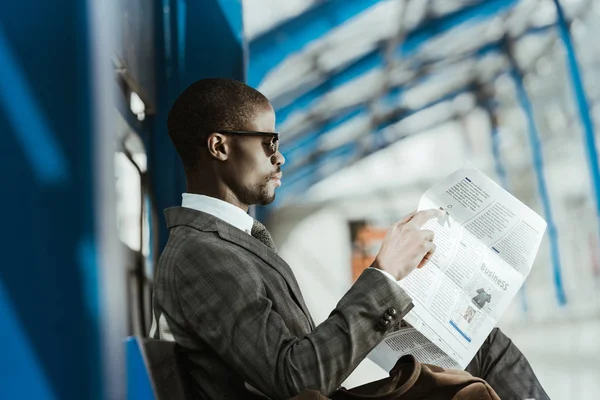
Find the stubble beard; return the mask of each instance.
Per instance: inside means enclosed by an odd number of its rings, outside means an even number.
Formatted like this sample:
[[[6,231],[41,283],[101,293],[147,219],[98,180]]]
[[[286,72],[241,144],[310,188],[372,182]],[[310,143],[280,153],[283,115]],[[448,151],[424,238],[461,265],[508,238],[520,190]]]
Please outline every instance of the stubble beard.
[[[270,181],[257,185],[251,188],[247,188],[245,192],[245,201],[247,205],[267,205],[272,203],[275,199],[275,194],[274,190],[270,189],[269,185]]]
[[[258,190],[259,194],[259,204],[262,205],[267,205],[272,203],[275,199],[275,191],[270,189],[269,186],[269,182],[259,186]]]

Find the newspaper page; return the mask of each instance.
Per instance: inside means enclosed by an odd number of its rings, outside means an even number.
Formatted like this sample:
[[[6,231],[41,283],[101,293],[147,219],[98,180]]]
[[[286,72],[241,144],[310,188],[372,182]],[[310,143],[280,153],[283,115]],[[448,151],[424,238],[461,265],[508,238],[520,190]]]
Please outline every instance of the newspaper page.
[[[529,274],[546,228],[546,221],[477,169],[469,167],[458,170],[426,192],[419,201],[419,210],[434,208],[443,210],[445,214],[438,219],[429,221],[422,229],[434,230],[436,251],[426,266],[413,272],[399,283],[413,299],[415,307],[404,319],[409,326],[388,334],[384,340],[368,357],[387,370],[391,369],[398,358],[405,354],[412,353],[419,361],[447,368],[465,368],[472,359]]]

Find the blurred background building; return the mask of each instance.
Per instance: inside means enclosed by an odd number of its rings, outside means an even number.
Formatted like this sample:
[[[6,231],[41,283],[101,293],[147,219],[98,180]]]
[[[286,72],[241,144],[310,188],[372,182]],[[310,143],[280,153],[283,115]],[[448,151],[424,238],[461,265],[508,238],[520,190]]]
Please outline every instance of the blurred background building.
[[[552,399],[593,399],[600,391],[600,249],[599,245],[600,181],[596,143],[600,117],[600,55],[595,46],[600,33],[600,2],[591,0],[146,0],[62,1],[20,0],[0,7],[0,164],[2,172],[2,257],[0,272],[0,319],[3,361],[0,365],[0,399],[98,399],[147,398],[144,389],[126,385],[126,376],[144,372],[134,357],[126,358],[124,338],[148,333],[153,267],[167,238],[162,209],[179,204],[185,188],[182,169],[166,134],[166,115],[174,99],[187,86],[200,78],[220,76],[245,81],[268,95],[276,110],[282,151],[286,159],[283,184],[273,205],[251,211],[269,227],[283,256],[294,269],[316,322],[324,320],[355,278],[377,252],[386,227],[414,209],[423,191],[470,161],[547,220],[548,229],[530,277],[500,323],[530,360]],[[344,384],[349,387],[385,376],[385,372],[366,359]]]

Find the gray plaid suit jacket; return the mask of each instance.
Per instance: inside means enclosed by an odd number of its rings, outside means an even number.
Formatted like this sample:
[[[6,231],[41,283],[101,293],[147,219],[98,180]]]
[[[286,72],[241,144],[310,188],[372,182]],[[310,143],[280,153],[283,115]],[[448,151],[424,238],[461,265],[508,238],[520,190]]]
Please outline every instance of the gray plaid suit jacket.
[[[376,270],[366,269],[325,321],[316,327],[305,304],[292,270],[278,254],[250,235],[209,214],[176,206],[165,211],[170,237],[157,265],[153,298],[153,325],[151,337],[177,341],[184,354],[185,368],[189,373],[197,398],[212,399],[235,399],[254,398],[247,388],[248,384],[272,399],[287,399],[306,389],[314,389],[326,394],[332,393],[380,341],[389,327],[376,329],[383,316],[389,316],[388,310],[394,308],[397,312],[393,319],[400,320],[412,307],[411,299],[399,286]]]

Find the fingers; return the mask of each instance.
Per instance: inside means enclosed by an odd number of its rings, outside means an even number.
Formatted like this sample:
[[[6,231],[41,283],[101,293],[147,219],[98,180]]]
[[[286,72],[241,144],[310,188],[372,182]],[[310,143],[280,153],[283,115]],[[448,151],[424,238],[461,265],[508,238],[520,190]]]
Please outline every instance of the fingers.
[[[429,262],[430,258],[428,257],[424,257],[421,262],[417,265],[416,269],[420,269],[422,268]]]
[[[424,243],[424,248],[426,251],[427,252],[425,256],[427,256],[428,254],[432,254],[431,255],[435,252],[436,248],[436,245],[432,242],[430,242],[428,241]]]
[[[432,230],[419,230],[420,234],[423,239],[429,242],[432,242],[434,239],[435,234],[434,233]]]
[[[427,242],[423,245],[427,251],[420,263],[417,265],[417,269],[421,268],[427,264],[435,252],[436,248],[435,244],[431,242]]]
[[[419,269],[426,265],[430,260],[432,256],[432,254],[428,253],[425,256],[417,266],[417,269]]]
[[[397,223],[401,225],[403,224],[406,224],[408,222],[414,217],[417,212],[415,209],[414,211],[413,211]]]
[[[429,221],[430,219],[437,218],[442,215],[440,210],[436,209],[429,209],[425,210],[419,211],[414,215],[410,221],[410,223],[414,228],[419,229]]]

